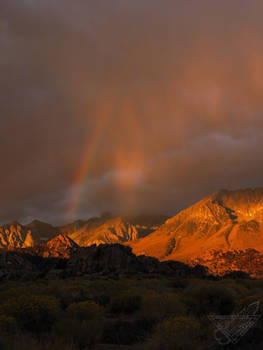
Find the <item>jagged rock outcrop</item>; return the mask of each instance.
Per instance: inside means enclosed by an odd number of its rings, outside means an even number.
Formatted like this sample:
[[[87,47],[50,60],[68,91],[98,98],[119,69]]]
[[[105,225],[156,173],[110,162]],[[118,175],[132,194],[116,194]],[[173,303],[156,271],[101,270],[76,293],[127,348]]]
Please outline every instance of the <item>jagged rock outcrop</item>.
[[[51,259],[43,258],[39,256],[26,253],[26,251],[22,249],[19,251],[11,250],[0,249],[0,280],[30,280],[34,279],[39,278],[44,275],[49,271],[56,267],[56,266],[61,265],[59,259]]]
[[[0,227],[0,247],[3,248],[13,249],[16,248],[21,248],[21,247],[33,245],[31,233],[31,231],[27,228],[21,225],[17,222],[11,222],[13,223],[6,224]]]
[[[172,261],[160,262],[155,258],[144,256],[137,256],[133,254],[131,248],[129,247],[118,244],[104,244],[99,246],[95,245],[87,247],[81,247],[72,254],[68,262],[67,266],[71,274],[95,274],[106,275],[115,274],[119,275],[128,274],[154,274],[175,276],[188,277],[205,277],[207,273],[206,269],[202,267],[191,267],[183,263]]]
[[[69,260],[68,265],[73,271],[77,271],[86,274],[95,273],[102,272],[100,273],[121,272],[128,272],[132,265],[136,259],[135,255],[132,253],[131,248],[123,246],[118,244],[100,245],[98,246],[94,244],[94,245],[87,247],[82,247],[71,256]]]
[[[68,234],[65,226],[62,231],[65,233],[81,246],[89,246],[95,244],[97,245],[102,244],[121,243],[135,240],[141,237],[143,237],[157,229],[158,225],[164,222],[164,216],[145,216],[130,218],[112,217],[104,216],[100,218],[93,218],[87,221],[86,224],[81,223],[80,229],[72,233],[70,226]]]
[[[177,260],[187,262],[194,259],[199,259],[203,262],[207,260],[206,257],[210,255],[210,252],[215,250],[220,252],[235,251],[245,251],[248,249],[254,249],[263,254],[263,189],[248,190],[230,191],[223,190],[216,194],[206,198],[186,209],[182,211],[174,217],[168,220],[157,230],[146,237],[133,242],[128,243],[136,254],[144,254],[156,257],[161,260]]]
[[[118,217],[107,220],[103,223],[99,224],[97,222],[91,223],[90,222],[79,230],[70,235],[71,238],[81,246],[86,246],[94,244],[98,244],[97,245],[105,243],[119,243],[138,238],[138,232],[135,226],[125,222],[122,218]]]
[[[207,272],[205,268],[200,266],[190,267],[183,263],[172,261],[159,262],[156,258],[134,255],[129,247],[118,244],[111,244],[95,245],[87,247],[80,247],[76,245],[66,236],[60,235],[48,243],[44,243],[38,246],[27,248],[20,248],[14,251],[0,250],[0,280],[24,279],[47,278],[71,278],[84,276],[87,278],[109,278],[113,277],[154,275],[154,276],[189,277],[202,278],[207,277]],[[48,250],[49,254],[45,254]]]
[[[28,231],[25,238],[23,243],[23,247],[31,247],[35,244],[35,240],[33,239],[32,234],[30,230],[28,230]]]
[[[74,241],[67,236],[65,235],[60,234],[51,240],[47,242],[32,246],[32,247],[25,249],[19,251],[23,252],[25,252],[31,255],[36,256],[40,256],[46,258],[51,257],[64,259],[68,259],[72,254],[74,252],[80,248]]]
[[[237,271],[242,271],[246,273],[252,277],[259,278],[263,278],[263,254],[254,249],[249,249],[242,251],[243,250],[235,251],[225,251],[227,252],[213,250],[209,252],[206,256],[188,260],[189,265],[194,266],[197,264],[203,265],[207,267],[210,274],[222,276]]]
[[[21,225],[21,224],[15,221],[4,225],[0,227],[0,248],[3,248],[11,250],[17,248],[30,247],[43,242],[47,241],[52,238],[56,236],[58,232],[56,228],[51,225],[42,222],[35,220],[29,224],[25,225]]]
[[[69,258],[73,253],[79,249],[79,246],[71,239],[68,236],[60,234],[54,238],[46,243],[46,248],[42,256],[45,257],[52,257]]]

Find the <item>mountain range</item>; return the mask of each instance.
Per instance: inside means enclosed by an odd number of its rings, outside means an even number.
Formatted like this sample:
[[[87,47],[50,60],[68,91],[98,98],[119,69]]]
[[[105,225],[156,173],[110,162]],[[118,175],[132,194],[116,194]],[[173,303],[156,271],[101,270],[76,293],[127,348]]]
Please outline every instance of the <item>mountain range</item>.
[[[168,216],[158,215],[143,215],[135,217],[122,218],[120,217],[112,217],[109,213],[100,217],[91,218],[88,220],[78,220],[65,226],[53,226],[50,224],[35,220],[28,224],[22,225],[16,221],[0,226],[0,248],[11,249],[30,247],[50,240],[60,234],[66,235],[76,242],[79,246],[89,246],[93,244],[100,244],[123,243],[141,238],[146,236],[158,228],[163,223],[167,220]]]
[[[180,261],[192,265],[201,264],[207,266],[212,273],[221,274],[231,271],[242,270],[258,276],[263,273],[263,188],[232,191],[222,190],[217,193],[207,197],[189,207],[170,218],[160,215],[144,215],[129,218],[113,217],[108,214],[86,220],[80,220],[64,226],[56,227],[36,220],[25,226],[15,222],[0,227],[0,247],[11,250],[30,247],[40,245],[51,240],[50,249],[54,251],[54,237],[60,235],[58,252],[63,251],[61,245],[75,247],[118,243],[130,246],[136,255],[145,255],[155,257],[161,261],[172,260]],[[45,256],[49,256],[48,249],[49,242],[45,244]],[[70,255],[65,247],[65,257]]]

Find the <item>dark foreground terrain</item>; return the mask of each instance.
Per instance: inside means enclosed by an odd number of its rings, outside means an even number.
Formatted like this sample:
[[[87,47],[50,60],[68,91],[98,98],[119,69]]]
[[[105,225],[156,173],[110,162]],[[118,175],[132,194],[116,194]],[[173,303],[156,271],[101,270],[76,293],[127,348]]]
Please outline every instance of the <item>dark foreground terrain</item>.
[[[0,286],[0,320],[1,332],[0,343],[1,349],[30,350],[37,350],[122,349],[139,349],[143,350],[154,349],[201,349],[221,349],[214,338],[215,325],[208,318],[208,314],[225,315],[238,312],[255,301],[263,301],[263,281],[259,280],[226,278],[219,280],[188,278],[174,278],[160,277],[142,278],[134,276],[130,278],[101,279],[91,280],[84,278],[79,278],[60,280],[39,279],[32,281],[10,281],[2,282]],[[236,345],[226,345],[223,349],[263,349],[263,319],[261,318]],[[223,334],[219,336],[225,341]],[[260,307],[261,313],[263,303]]]
[[[116,244],[95,246],[80,248],[65,236],[60,236],[49,243],[31,248],[12,251],[0,250],[0,349],[17,350],[78,350],[85,349],[112,350],[116,349],[161,350],[189,350],[194,348],[198,350],[215,350],[223,348],[215,338],[214,333],[216,329],[215,323],[209,319],[208,315],[228,315],[241,313],[241,322],[226,324],[223,320],[224,331],[215,333],[220,343],[229,343],[223,349],[263,349],[263,316],[247,331],[235,345],[228,340],[229,330],[235,335],[249,324],[252,319],[246,319],[246,315],[253,312],[250,307],[249,311],[243,309],[259,301],[257,315],[261,316],[263,305],[263,279],[251,279],[246,273],[236,271],[220,277],[209,275],[208,270],[200,265],[193,267],[174,261],[161,262],[154,258],[134,255],[129,247]]]

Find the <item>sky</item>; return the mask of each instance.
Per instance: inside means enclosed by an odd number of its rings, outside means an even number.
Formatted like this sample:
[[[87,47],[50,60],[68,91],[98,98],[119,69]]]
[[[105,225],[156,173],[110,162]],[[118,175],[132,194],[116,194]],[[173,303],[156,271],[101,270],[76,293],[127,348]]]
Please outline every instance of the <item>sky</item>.
[[[0,0],[0,158],[1,162],[0,183],[0,223],[18,220],[23,223],[36,219],[58,224],[91,217],[109,211],[117,215],[131,215],[157,213],[172,215],[203,197],[222,189],[233,189],[263,186],[262,176],[263,116],[263,2],[259,0],[132,0],[74,0]]]

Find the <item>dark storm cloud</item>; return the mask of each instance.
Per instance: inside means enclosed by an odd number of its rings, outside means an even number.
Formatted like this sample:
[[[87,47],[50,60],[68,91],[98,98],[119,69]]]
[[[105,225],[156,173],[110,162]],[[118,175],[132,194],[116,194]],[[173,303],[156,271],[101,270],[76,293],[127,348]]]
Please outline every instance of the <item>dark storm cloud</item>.
[[[262,185],[262,168],[263,98],[263,46],[262,1],[229,0],[225,1],[159,1],[155,0],[129,1],[118,0],[110,1],[1,0],[0,7],[0,104],[1,117],[0,140],[1,177],[0,222],[16,219],[26,221],[33,217],[58,222],[62,220],[93,215],[105,210],[117,212],[159,212],[171,214],[203,196],[222,188],[250,187]],[[87,176],[76,184],[76,178],[87,154]],[[73,206],[75,212],[68,212]]]

